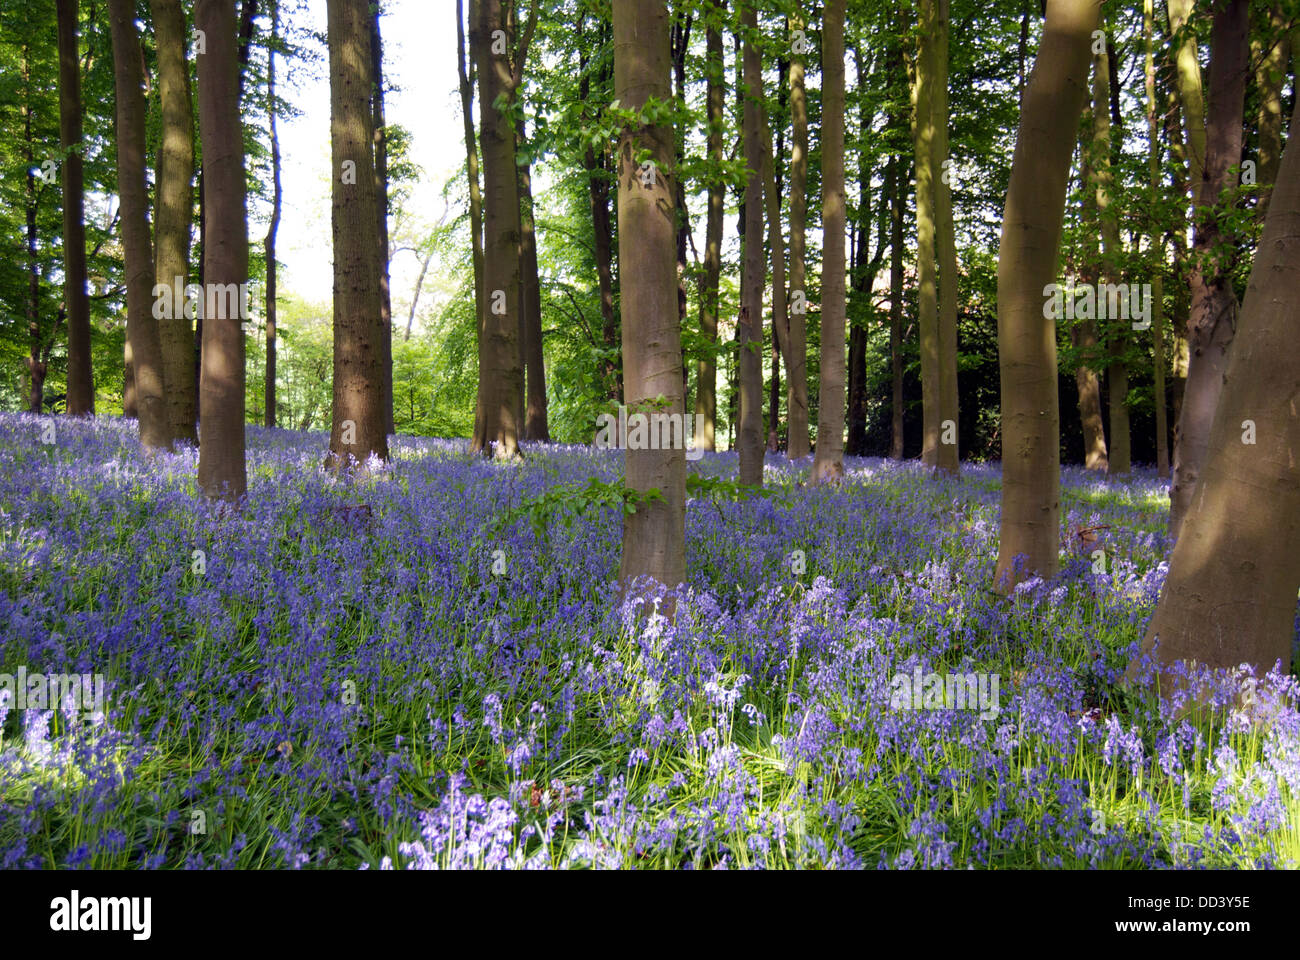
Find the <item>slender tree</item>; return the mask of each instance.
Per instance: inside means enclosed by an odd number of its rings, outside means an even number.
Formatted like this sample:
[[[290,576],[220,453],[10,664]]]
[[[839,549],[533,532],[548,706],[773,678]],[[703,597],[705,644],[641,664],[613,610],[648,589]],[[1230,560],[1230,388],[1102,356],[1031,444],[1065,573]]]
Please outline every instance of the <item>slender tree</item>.
[[[85,238],[82,109],[79,56],[79,0],[57,0],[59,68],[60,137],[64,155],[61,166],[63,194],[64,300],[68,331],[67,413],[71,415],[91,415],[95,412],[90,340],[90,330]]]
[[[180,4],[151,0],[158,64],[158,81],[162,118],[162,139],[157,155],[154,283],[162,288],[183,289],[189,278],[190,241],[193,213],[194,121],[189,73],[185,48],[187,37],[185,13]],[[194,378],[194,330],[182,304],[174,302],[158,321],[164,378],[168,430],[173,441],[197,442],[197,384]]]
[[[951,474],[959,472],[959,447],[957,441],[957,425],[959,416],[957,326],[958,312],[958,274],[951,183],[951,176],[944,176],[944,164],[949,164],[949,41],[950,27],[949,0],[929,0],[933,5],[934,40],[931,51],[933,78],[931,101],[933,136],[931,142],[936,255],[939,269],[939,290],[937,331],[939,443],[935,461],[939,469]]]
[[[1084,317],[1076,317],[1070,327],[1070,338],[1078,359],[1075,373],[1078,409],[1083,440],[1085,470],[1106,472],[1108,468],[1108,455],[1102,411],[1100,382],[1096,369],[1099,356],[1099,339],[1096,319],[1090,313]],[[1092,100],[1090,92],[1086,97],[1080,124],[1079,142],[1081,197],[1081,221],[1089,228],[1097,222],[1096,195],[1092,159],[1094,148]],[[1081,255],[1077,270],[1078,281],[1086,286],[1092,284],[1098,276],[1098,245],[1095,230],[1085,229],[1081,245]]]
[[[456,0],[457,28],[457,64],[466,154],[472,256],[476,313],[480,323],[484,314],[482,224],[482,198],[480,184],[477,141],[473,121],[474,61],[466,49],[463,0]],[[469,18],[471,25],[478,22],[478,0],[470,0]]]
[[[766,213],[768,244],[771,259],[772,287],[773,372],[769,403],[768,448],[775,453],[779,448],[780,364],[784,353],[788,376],[792,371],[793,359],[787,347],[789,336],[786,284],[785,251],[781,214],[781,186],[776,177],[776,171],[781,155],[781,146],[774,146],[766,109],[760,111],[762,146],[762,184]]]
[[[271,147],[272,187],[272,213],[264,243],[266,266],[265,310],[266,314],[266,362],[264,404],[266,426],[271,429],[277,425],[277,280],[276,245],[282,206],[281,159],[277,126],[276,81],[276,46],[279,34],[279,0],[270,0],[271,20],[271,32],[268,48],[268,118]]]
[[[789,21],[791,33],[795,40],[792,44],[788,76],[792,134],[790,162],[790,288],[792,301],[788,317],[789,333],[783,350],[788,358],[787,377],[787,457],[792,460],[802,459],[810,453],[806,317],[807,310],[806,255],[808,127],[805,56],[808,44],[805,35],[801,43],[794,31],[803,31],[804,21],[796,16]]]
[[[1110,39],[1107,35],[1103,45],[1094,44],[1093,67],[1091,185],[1101,230],[1101,277],[1111,284],[1119,283],[1120,232],[1118,210],[1115,206],[1110,105],[1112,97]],[[1107,332],[1107,377],[1109,393],[1110,433],[1107,449],[1107,473],[1113,475],[1128,474],[1131,469],[1131,441],[1128,405],[1128,371],[1125,359],[1125,339],[1130,335],[1123,320],[1116,324],[1113,317]]]
[[[763,250],[763,206],[762,79],[761,56],[758,46],[757,15],[753,0],[741,0],[740,6],[743,41],[743,74],[744,84],[743,131],[746,178],[743,245],[744,265],[741,286],[741,303],[737,323],[739,391],[739,419],[737,441],[739,460],[739,481],[743,484],[762,485],[764,458],[762,398],[762,301],[766,278]]]
[[[610,206],[611,160],[608,150],[602,147],[599,152],[590,139],[584,145],[583,164],[588,187],[588,197],[593,236],[593,255],[598,281],[602,323],[601,338],[603,358],[599,363],[598,376],[607,397],[618,400],[623,396],[621,366],[618,354],[619,325],[614,306],[613,277],[613,233]],[[579,96],[584,105],[584,111],[599,109],[601,105],[592,102],[592,79],[583,42],[585,15],[580,9],[578,32],[580,44],[579,67],[580,71]],[[605,90],[611,81],[610,59],[603,56],[594,72],[598,90]],[[602,46],[607,47],[610,36],[608,23],[601,23],[597,34]]]
[[[889,453],[890,459],[901,460],[904,454],[904,375],[902,349],[903,334],[904,280],[903,254],[904,234],[904,209],[906,201],[908,179],[902,157],[896,153],[890,159],[891,182],[890,200],[890,292],[889,328],[891,369],[891,434]]]
[[[1153,263],[1152,278],[1153,289],[1151,321],[1154,360],[1153,367],[1157,458],[1158,476],[1169,478],[1170,468],[1166,398],[1166,363],[1164,339],[1164,238],[1159,224],[1152,218],[1148,244]],[[1159,196],[1161,188],[1161,148],[1159,135],[1160,107],[1157,95],[1155,63],[1154,0],[1144,0],[1143,30],[1145,45],[1145,86],[1149,142],[1148,173],[1152,200]]]
[[[1258,216],[1263,219],[1266,214],[1272,188],[1277,176],[1282,148],[1283,108],[1282,95],[1291,53],[1291,42],[1286,30],[1287,22],[1279,3],[1271,2],[1262,14],[1267,31],[1252,41],[1252,60],[1255,65],[1255,78],[1259,99],[1257,120],[1258,132],[1258,158],[1256,175],[1259,188]]]
[[[1060,448],[1055,324],[1043,314],[1044,291],[1053,281],[1057,270],[1066,191],[1077,121],[1087,93],[1091,35],[1099,20],[1100,0],[1048,0],[1043,35],[1034,67],[1026,87],[1005,207],[999,255],[997,303],[1003,451],[999,557],[994,577],[995,588],[1006,591],[1028,576],[1052,577],[1058,569]]]
[[[234,7],[228,0],[196,0],[195,25],[205,38],[205,52],[198,56],[198,101],[208,222],[204,246],[204,276],[208,291],[237,291],[248,281],[248,251],[243,133],[238,98],[238,62]],[[198,483],[205,496],[233,500],[241,499],[246,491],[245,440],[245,350],[240,309],[231,310],[228,296],[222,309],[217,297],[210,295],[205,299],[201,380],[199,401],[201,423]]]
[[[327,0],[331,100],[332,230],[334,257],[333,411],[329,463],[334,470],[348,468],[351,458],[363,465],[373,456],[387,461],[388,449],[384,402],[384,330],[382,325],[378,229],[379,214],[372,154],[373,135],[370,97],[372,80],[369,10],[367,0]]]
[[[630,413],[684,414],[675,256],[675,136],[671,126],[648,122],[627,124],[621,131],[617,147],[617,185],[624,388]],[[625,483],[634,496],[657,490],[659,495],[636,504],[635,512],[624,514],[620,579],[626,586],[643,575],[671,588],[685,580],[685,450],[661,443],[660,449],[630,448],[625,451]],[[671,98],[669,16],[664,0],[613,0],[613,41],[615,94],[621,108],[640,113],[650,101],[663,105]],[[646,409],[663,397],[663,409]]]
[[[1249,55],[1248,33],[1249,21],[1248,0],[1228,0],[1215,9],[1212,38],[1210,80],[1204,165],[1196,199],[1197,222],[1189,279],[1192,301],[1188,332],[1190,355],[1188,377],[1179,419],[1170,496],[1169,533],[1176,538],[1209,450],[1209,436],[1236,323],[1237,303],[1231,277],[1236,251],[1231,237],[1225,235],[1223,192],[1232,184],[1233,170],[1241,161],[1245,84]]]
[[[815,483],[835,482],[842,478],[845,417],[845,340],[846,310],[845,251],[846,211],[844,176],[844,40],[845,0],[827,0],[824,10],[822,41],[823,104],[822,108],[823,268],[818,438],[811,480]]]
[[[479,17],[469,36],[477,63],[480,98],[480,139],[484,156],[484,312],[480,319],[478,411],[472,448],[477,453],[510,460],[520,456],[519,442],[523,425],[522,406],[524,379],[520,342],[519,202],[514,131],[511,112],[515,90],[503,0],[479,0]]]
[[[152,289],[154,268],[149,224],[145,156],[145,98],[134,3],[129,0],[109,0],[109,11],[114,59],[118,156],[117,161],[127,293],[127,342],[135,406],[138,411],[141,443],[150,449],[166,447],[170,443],[164,396],[164,378],[157,320],[153,317]]]
[[[940,400],[941,361],[940,356],[937,267],[935,250],[936,220],[935,188],[938,176],[935,166],[935,47],[938,36],[935,0],[919,0],[918,11],[919,17],[914,80],[912,89],[913,111],[912,125],[916,163],[916,187],[918,308],[922,397],[922,462],[929,467],[938,467],[941,447],[942,415]]]
[[[1143,649],[1163,664],[1191,661],[1212,667],[1230,668],[1246,662],[1263,672],[1280,663],[1283,674],[1289,669],[1295,632],[1296,596],[1300,586],[1300,553],[1294,546],[1300,530],[1300,416],[1296,404],[1295,371],[1300,364],[1300,260],[1295,256],[1296,237],[1300,235],[1300,150],[1291,145],[1285,151],[1251,276],[1213,424],[1208,455],[1183,522],[1155,613],[1148,626]],[[1299,109],[1290,119],[1293,131],[1300,120]]]
[[[380,18],[380,3],[372,1],[370,5],[369,32],[372,77],[371,98],[371,117],[378,232],[377,254],[379,271],[382,367],[383,389],[383,409],[386,435],[395,432],[393,417],[392,324],[390,264],[391,259],[388,220],[390,211],[389,194],[389,170],[387,146],[387,127],[385,117],[385,75],[383,65],[383,46]]]
[[[550,440],[542,331],[541,301],[530,156],[524,118],[521,114],[515,122],[520,223],[519,242],[520,281],[521,361],[526,377],[524,436],[533,442]],[[527,53],[536,24],[538,4],[533,0],[523,34],[517,47],[512,76],[513,87],[517,90],[522,85]]]
[[[723,143],[724,124],[725,72],[721,26],[726,4],[710,2],[706,9],[706,93],[707,153],[711,166],[708,173],[705,248],[699,300],[699,324],[703,345],[697,366],[697,385],[695,401],[697,445],[706,450],[714,450],[716,443],[716,353],[722,236],[725,198],[725,181],[720,168],[724,160]]]

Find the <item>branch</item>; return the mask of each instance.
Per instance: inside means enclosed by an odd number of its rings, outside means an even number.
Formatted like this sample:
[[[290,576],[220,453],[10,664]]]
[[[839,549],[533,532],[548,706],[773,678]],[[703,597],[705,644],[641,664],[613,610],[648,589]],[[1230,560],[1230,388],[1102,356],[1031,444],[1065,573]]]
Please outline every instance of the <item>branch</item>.
[[[537,0],[531,0],[529,15],[525,28],[517,49],[514,67],[512,73],[512,88],[517,90],[522,82],[524,67],[537,20],[538,6]]]

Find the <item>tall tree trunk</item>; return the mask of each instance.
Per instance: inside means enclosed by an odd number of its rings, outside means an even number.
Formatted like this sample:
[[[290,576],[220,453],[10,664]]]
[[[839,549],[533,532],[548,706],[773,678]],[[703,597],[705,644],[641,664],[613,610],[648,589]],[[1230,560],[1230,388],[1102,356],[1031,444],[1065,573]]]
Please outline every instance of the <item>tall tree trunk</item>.
[[[697,367],[697,385],[695,401],[696,427],[696,446],[709,451],[716,449],[716,352],[721,255],[725,194],[725,183],[719,168],[724,160],[723,139],[724,126],[725,70],[720,21],[724,15],[725,3],[710,3],[706,13],[706,53],[707,155],[712,166],[709,172],[705,247],[699,311],[700,332],[704,345]]]
[[[26,360],[29,390],[27,400],[28,411],[37,414],[43,412],[43,389],[48,367],[41,359],[45,342],[41,328],[41,292],[37,216],[38,212],[37,171],[33,125],[32,94],[33,90],[29,48],[24,44],[22,55],[24,101],[21,109],[24,131],[25,169],[26,270],[28,277],[27,316],[29,342],[29,354]]]
[[[693,0],[677,0],[673,11],[670,32],[670,49],[676,97],[683,104],[687,103],[686,66],[693,15],[691,9],[694,5]],[[679,325],[684,330],[688,303],[686,276],[689,267],[687,253],[690,236],[690,224],[684,177],[678,177],[675,199],[675,216],[677,225],[676,250],[678,285]],[[674,170],[682,170],[685,153],[685,128],[676,131]],[[683,395],[685,404],[689,377],[689,372],[683,353]]]
[[[519,213],[514,130],[509,111],[514,92],[513,75],[509,52],[494,53],[494,37],[505,36],[505,19],[502,0],[479,0],[480,15],[471,32],[471,48],[476,55],[480,96],[480,138],[482,145],[484,173],[484,273],[485,312],[480,322],[479,363],[479,411],[482,422],[476,426],[472,450],[502,459],[515,459],[520,455],[519,442],[522,425],[523,370],[520,351]]]
[[[379,271],[382,367],[384,428],[388,436],[395,432],[393,416],[392,320],[390,271],[389,212],[389,179],[385,109],[383,50],[379,2],[371,2],[369,22],[372,78],[371,111],[378,232],[377,254]]]
[[[1190,357],[1187,338],[1188,316],[1190,305],[1190,292],[1185,274],[1187,243],[1187,218],[1179,216],[1170,232],[1173,262],[1181,267],[1180,282],[1173,287],[1170,333],[1172,342],[1170,355],[1171,369],[1170,396],[1172,421],[1176,425],[1180,415]],[[1184,169],[1186,154],[1182,124],[1182,111],[1172,94],[1173,108],[1166,112],[1165,135],[1172,154],[1171,177],[1174,195],[1181,198],[1188,195],[1188,185]],[[1176,450],[1176,428],[1173,439]]]
[[[762,80],[761,55],[755,40],[757,16],[753,0],[741,0],[741,24],[744,35],[743,62],[744,95],[743,133],[746,174],[744,236],[744,270],[741,285],[741,303],[737,324],[739,392],[739,419],[737,440],[740,484],[761,486],[763,479],[764,449],[763,437],[762,302],[765,285],[765,267],[763,251],[763,205]]]
[[[384,403],[384,332],[382,324],[378,226],[379,210],[373,162],[370,95],[373,76],[369,38],[369,5],[366,0],[327,0],[330,65],[332,176],[332,234],[334,255],[333,366],[333,409],[329,464],[335,470],[347,469],[350,456],[363,465],[372,456],[388,460],[387,428]]]
[[[456,8],[457,22],[457,63],[469,186],[469,208],[471,231],[471,249],[474,277],[475,314],[481,332],[482,319],[485,314],[483,285],[482,198],[480,187],[477,140],[473,122],[473,108],[474,62],[466,48],[464,20],[463,0],[457,0]],[[476,24],[478,19],[478,0],[470,0],[469,11],[470,24]],[[482,418],[476,416],[476,423]]]
[[[780,365],[788,338],[785,259],[785,250],[780,209],[781,187],[776,176],[781,154],[780,147],[774,145],[768,120],[764,110],[760,115],[762,126],[763,152],[763,187],[766,210],[768,244],[771,257],[773,338],[772,375],[769,404],[768,449],[775,453],[779,448]]]
[[[1118,211],[1114,205],[1114,180],[1112,172],[1111,95],[1111,58],[1107,52],[1113,40],[1107,35],[1104,49],[1093,57],[1092,137],[1091,184],[1101,231],[1101,269],[1098,275],[1109,283],[1118,284],[1122,279],[1119,274],[1120,238]],[[1116,322],[1112,316],[1106,336],[1108,361],[1107,372],[1109,395],[1110,430],[1107,473],[1111,475],[1123,475],[1131,472],[1131,444],[1128,405],[1128,372],[1125,360],[1126,341],[1130,334],[1126,321]],[[1101,296],[1098,292],[1098,315]]]
[[[68,326],[68,361],[66,413],[76,416],[95,414],[91,354],[84,215],[83,137],[78,34],[79,20],[79,0],[57,0],[60,110],[60,138],[64,154],[61,166],[63,194],[64,301]]]
[[[1056,276],[1066,192],[1078,118],[1087,94],[1091,34],[1099,20],[1100,0],[1047,0],[1046,21],[1035,65],[1026,89],[1005,206],[999,255],[997,301],[1003,464],[999,554],[993,584],[1005,592],[1033,574],[1050,579],[1058,570],[1060,453],[1055,323],[1043,315],[1043,292]]]
[[[275,64],[279,25],[279,0],[270,0],[272,24],[268,50],[268,116],[271,146],[272,172],[272,214],[264,244],[266,267],[266,361],[264,402],[266,427],[273,428],[277,426],[277,279],[276,244],[282,205],[281,160],[277,126],[277,112],[275,85]]]
[[[152,313],[153,261],[148,214],[148,200],[145,161],[145,107],[139,40],[135,24],[135,6],[132,0],[109,0],[109,8],[115,69],[118,170],[123,245],[127,292],[127,338],[134,385],[134,400],[138,410],[141,443],[148,449],[165,448],[170,442],[164,395],[164,378],[158,327]]]
[[[193,108],[185,46],[187,38],[185,13],[180,4],[151,0],[158,64],[158,74],[162,120],[162,141],[157,156],[154,284],[181,291],[189,281],[190,242],[193,211]],[[172,307],[158,322],[165,388],[167,423],[171,441],[197,442],[197,384],[194,378],[194,332],[183,305],[173,300]]]
[[[822,44],[823,102],[822,136],[823,224],[822,327],[821,334],[818,436],[811,483],[837,482],[842,477],[845,417],[845,334],[846,312],[845,251],[846,210],[844,176],[844,40],[845,0],[827,0],[824,10]]]
[[[521,289],[525,332],[526,403],[525,438],[535,441],[550,441],[542,333],[541,300],[536,241],[535,218],[530,167],[524,121],[520,118],[517,124],[517,141],[523,153],[523,161],[518,168],[521,221],[520,246]]]
[[[787,361],[787,457],[792,460],[802,459],[811,452],[807,366],[807,320],[806,257],[808,128],[804,54],[794,49],[789,66],[789,77],[792,136],[790,164],[790,288],[792,301],[788,316],[789,334],[783,346]],[[795,16],[789,20],[791,30],[804,28],[803,20]]]
[[[225,0],[198,0],[195,10],[195,28],[205,33],[206,52],[198,57],[198,101],[208,219],[204,250],[204,275],[208,290],[237,289],[248,281],[248,251],[243,131],[239,107],[237,46],[233,5]],[[207,296],[199,399],[201,423],[198,485],[207,497],[239,500],[246,493],[245,442],[245,349],[240,311],[212,310],[214,297]]]
[[[1300,533],[1300,466],[1294,453],[1300,446],[1300,416],[1297,412],[1295,371],[1300,365],[1300,316],[1294,308],[1300,297],[1300,150],[1293,144],[1286,149],[1253,268],[1212,429],[1208,455],[1177,540],[1159,602],[1147,630],[1142,649],[1163,664],[1192,661],[1212,667],[1229,668],[1248,662],[1262,673],[1279,661],[1282,674],[1290,667],[1300,575],[1300,552],[1294,548]],[[1254,443],[1246,442],[1243,430],[1246,423],[1254,427]],[[1291,117],[1292,130],[1300,119],[1299,109]]]
[[[1257,212],[1261,220],[1266,216],[1270,195],[1278,173],[1282,146],[1283,110],[1282,93],[1287,77],[1287,69],[1291,54],[1290,39],[1286,32],[1287,23],[1280,6],[1275,0],[1263,15],[1269,28],[1265,36],[1256,38],[1252,44],[1252,60],[1255,65],[1255,79],[1259,96],[1258,119],[1259,142],[1258,147],[1257,180],[1259,187],[1259,200]]]
[[[677,173],[672,168],[676,137],[672,127],[647,124],[622,129],[617,149],[618,221],[624,385],[629,412],[648,413],[651,400],[666,399],[662,413],[684,414],[675,257],[676,223],[664,212],[674,210]],[[624,513],[620,581],[627,587],[638,577],[648,577],[672,589],[685,580],[685,449],[627,449],[625,453],[625,483],[637,495],[655,488],[661,497],[636,504],[635,513]],[[669,14],[664,0],[613,0],[615,96],[625,110],[641,111],[650,97],[665,103],[671,95],[670,74]],[[638,158],[643,152],[649,156],[655,176],[644,176]]]
[[[1212,40],[1209,99],[1207,113],[1205,164],[1196,199],[1197,222],[1189,281],[1192,299],[1189,327],[1190,360],[1187,383],[1179,420],[1170,497],[1169,534],[1176,538],[1200,473],[1208,456],[1210,432],[1236,323],[1237,305],[1231,275],[1236,253],[1233,238],[1224,235],[1222,194],[1232,183],[1231,168],[1240,163],[1245,86],[1249,49],[1248,39],[1249,13],[1247,0],[1229,0],[1215,11]]]
[[[933,82],[931,96],[933,128],[931,169],[936,230],[936,248],[939,270],[939,290],[937,336],[938,358],[938,413],[941,429],[936,459],[938,469],[956,475],[960,466],[957,428],[959,416],[957,327],[958,323],[958,273],[950,178],[942,176],[943,163],[949,159],[949,95],[949,0],[930,0],[933,4],[935,36],[932,47]]]
[[[1177,87],[1184,120],[1189,179],[1193,191],[1197,191],[1202,178],[1206,155],[1206,134],[1202,78],[1200,67],[1197,39],[1188,22],[1195,7],[1195,0],[1167,0],[1167,15],[1173,41]]]
[[[863,316],[859,321],[850,320],[848,336],[846,455],[865,456],[866,445],[867,365],[867,322]],[[867,279],[868,240],[872,218],[870,189],[871,171],[868,163],[858,162],[858,193],[857,216],[851,227],[850,264],[849,286],[853,300],[859,312],[870,311],[870,285]],[[869,141],[873,107],[863,96],[859,104],[859,138],[862,145]],[[855,69],[859,87],[866,88],[870,83],[862,51],[862,43],[857,43],[854,50]]]
[[[935,254],[936,217],[935,194],[937,175],[934,162],[935,114],[934,110],[936,21],[935,0],[919,0],[919,26],[915,59],[915,79],[912,91],[913,107],[913,127],[916,170],[917,262],[923,428],[921,460],[926,466],[934,468],[939,465],[943,416],[940,401],[941,362],[940,357],[937,270]]]
[[[1178,167],[1175,171],[1175,187],[1182,186],[1179,195],[1190,189],[1192,204],[1195,205],[1203,175],[1206,153],[1206,138],[1204,98],[1197,37],[1191,29],[1190,20],[1196,0],[1168,0],[1166,5],[1173,52],[1174,77],[1183,124],[1177,140],[1186,168],[1186,180],[1182,179]],[[1172,330],[1174,338],[1173,365],[1173,402],[1174,410],[1173,459],[1177,461],[1181,438],[1179,427],[1190,364],[1189,326],[1190,288],[1185,295],[1183,291],[1176,292]],[[1174,234],[1175,260],[1190,285],[1187,262],[1185,232],[1181,227]],[[1172,143],[1174,129],[1171,123],[1168,131]]]
[[[904,454],[904,376],[902,352],[904,279],[903,256],[904,232],[904,213],[908,180],[906,168],[900,155],[896,154],[891,157],[892,178],[890,222],[890,301],[889,324],[891,371],[891,435],[889,453],[890,459],[901,460]]]
[[[1170,471],[1166,398],[1166,361],[1164,349],[1164,322],[1163,285],[1165,263],[1163,234],[1158,223],[1152,218],[1148,243],[1153,259],[1152,282],[1153,290],[1151,319],[1152,325],[1156,444],[1158,476],[1168,478]],[[1161,192],[1161,178],[1159,128],[1159,103],[1156,90],[1154,20],[1154,0],[1144,0],[1143,28],[1145,44],[1145,90],[1146,94],[1149,148],[1148,173],[1153,203]]]
[[[599,378],[609,399],[620,399],[623,395],[621,365],[615,354],[618,343],[618,321],[614,309],[613,284],[613,238],[610,209],[610,186],[607,151],[603,148],[598,155],[589,141],[584,148],[584,165],[588,186],[588,196],[593,232],[593,253],[599,288],[602,322],[602,339],[607,358],[601,363]],[[581,77],[579,84],[580,96],[585,108],[591,99],[590,83],[584,54],[580,59]],[[608,68],[603,68],[597,75],[602,85],[609,80]],[[579,19],[579,35],[581,39],[583,20]]]
[[[1078,357],[1076,372],[1077,401],[1083,441],[1085,468],[1090,471],[1108,471],[1109,462],[1101,404],[1100,382],[1096,370],[1099,357],[1099,341],[1095,317],[1075,318],[1070,328],[1071,341]],[[1093,171],[1094,124],[1091,100],[1086,97],[1080,127],[1079,143],[1080,161],[1080,180],[1082,188],[1081,221],[1089,227],[1096,222],[1096,195]],[[1077,277],[1083,285],[1091,285],[1097,278],[1098,245],[1095,232],[1090,229],[1085,231],[1084,253]]]

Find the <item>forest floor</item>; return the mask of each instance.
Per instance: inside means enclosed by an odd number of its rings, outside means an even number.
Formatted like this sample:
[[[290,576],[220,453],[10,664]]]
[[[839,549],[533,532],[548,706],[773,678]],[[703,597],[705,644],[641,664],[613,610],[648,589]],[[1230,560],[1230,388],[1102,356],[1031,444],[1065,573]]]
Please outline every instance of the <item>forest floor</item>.
[[[1121,680],[1165,576],[1167,498],[1152,471],[1114,482],[1069,467],[1062,472],[1063,575],[1001,597],[989,589],[997,549],[998,467],[964,464],[960,480],[933,478],[917,464],[849,458],[842,488],[800,488],[800,469],[770,456],[765,495],[739,500],[708,484],[687,506],[687,572],[674,623],[616,600],[621,522],[599,490],[619,477],[621,455],[580,446],[530,446],[522,466],[471,459],[465,442],[396,437],[391,467],[362,482],[338,482],[319,469],[326,436],[249,427],[249,499],[235,511],[196,497],[196,450],[144,457],[131,420],[86,422],[0,414],[0,867],[127,866],[333,867],[1279,867],[1300,865],[1300,723],[1296,677],[1220,677],[1210,709],[1190,718]],[[54,675],[99,677],[103,700],[43,692],[39,678]],[[734,477],[734,454],[707,455],[689,470],[707,477]],[[1236,708],[1243,685],[1256,689],[1253,709]],[[959,674],[976,702],[953,700]]]

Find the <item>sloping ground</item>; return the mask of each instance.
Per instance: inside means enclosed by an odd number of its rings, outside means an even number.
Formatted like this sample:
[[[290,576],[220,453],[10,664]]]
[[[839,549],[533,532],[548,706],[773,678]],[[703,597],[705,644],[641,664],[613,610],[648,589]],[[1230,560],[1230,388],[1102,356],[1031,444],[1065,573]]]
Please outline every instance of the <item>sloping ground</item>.
[[[695,498],[687,511],[688,576],[675,625],[619,608],[614,585],[622,530],[614,507],[578,511],[585,483],[618,478],[621,454],[578,447],[530,447],[522,467],[471,460],[465,443],[398,437],[390,471],[362,484],[337,483],[319,469],[325,436],[249,428],[249,500],[238,513],[195,499],[196,451],[145,459],[130,421],[73,422],[0,414],[0,673],[101,675],[102,706],[42,704],[0,691],[0,866],[582,866],[1296,866],[1300,861],[1300,724],[1295,677],[1220,678],[1215,711],[1193,721],[1118,683],[1165,575],[1164,493],[1150,472],[1120,483],[1065,470],[1062,577],[1001,599],[988,590],[996,553],[998,470],[967,465],[960,480],[933,479],[917,465],[850,459],[842,489],[804,489],[783,459],[768,460],[769,496],[746,500]],[[968,674],[976,702],[946,703],[937,686]],[[691,465],[693,473],[734,477],[735,457],[721,453]],[[1244,683],[1256,685],[1256,706],[1245,713],[1229,706]],[[40,442],[44,422],[56,422],[54,444]],[[569,504],[548,515],[528,503]]]

